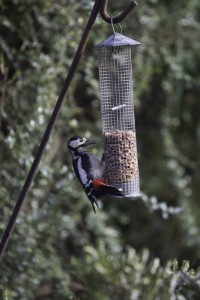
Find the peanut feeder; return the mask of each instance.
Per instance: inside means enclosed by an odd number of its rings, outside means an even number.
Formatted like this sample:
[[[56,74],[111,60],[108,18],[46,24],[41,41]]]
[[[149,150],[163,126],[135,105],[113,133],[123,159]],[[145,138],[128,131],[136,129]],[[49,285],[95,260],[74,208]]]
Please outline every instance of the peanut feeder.
[[[131,46],[140,44],[140,43],[125,36],[115,32],[113,35],[101,43],[97,45],[98,51],[100,86],[101,109],[102,117],[102,126],[104,146],[105,171],[108,184],[110,184],[122,189],[123,193],[126,197],[136,197],[140,196],[139,176],[137,152],[135,122],[134,112],[133,93],[132,65],[131,58]]]

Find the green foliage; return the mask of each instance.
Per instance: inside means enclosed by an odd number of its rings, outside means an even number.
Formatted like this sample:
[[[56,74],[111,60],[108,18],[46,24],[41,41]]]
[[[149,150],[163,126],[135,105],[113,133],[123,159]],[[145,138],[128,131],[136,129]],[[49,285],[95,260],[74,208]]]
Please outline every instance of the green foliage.
[[[1,265],[0,280],[0,292],[5,290],[8,299],[112,299],[179,299],[198,299],[200,292],[199,264],[200,260],[199,248],[200,244],[199,177],[200,126],[199,115],[199,61],[200,49],[199,28],[200,0],[163,1],[151,0],[138,6],[122,25],[125,34],[141,42],[140,46],[133,49],[133,69],[135,81],[135,101],[139,160],[143,198],[135,201],[110,199],[101,203],[101,210],[95,216],[89,203],[72,173],[71,160],[66,147],[67,139],[74,134],[82,134],[87,137],[96,135],[101,141],[101,129],[97,61],[97,54],[94,46],[112,33],[111,27],[98,18],[93,30],[86,50],[42,160],[36,177],[19,216]],[[5,228],[46,126],[65,79],[92,6],[90,1],[81,0],[77,2],[70,0],[53,1],[1,0],[0,5],[1,14],[0,37],[0,74],[2,83],[0,87],[0,164],[0,237]],[[115,13],[124,9],[124,1],[109,1],[109,10]],[[93,151],[98,154],[102,154],[101,144]]]
[[[149,262],[149,254],[148,250],[144,250],[142,254],[137,255],[133,248],[129,248],[122,252],[114,249],[110,252],[110,251],[102,240],[97,249],[87,246],[85,247],[83,259],[79,260],[73,259],[72,264],[79,275],[79,279],[82,283],[82,290],[81,299],[92,299],[94,291],[95,289],[95,299],[136,299],[147,299],[151,300],[158,299],[198,299],[200,291],[200,286],[199,275],[194,272],[194,270],[189,270],[189,261],[184,261],[179,271],[177,260],[169,262],[165,267],[160,266],[160,261],[157,257]],[[93,280],[96,278],[97,282]]]

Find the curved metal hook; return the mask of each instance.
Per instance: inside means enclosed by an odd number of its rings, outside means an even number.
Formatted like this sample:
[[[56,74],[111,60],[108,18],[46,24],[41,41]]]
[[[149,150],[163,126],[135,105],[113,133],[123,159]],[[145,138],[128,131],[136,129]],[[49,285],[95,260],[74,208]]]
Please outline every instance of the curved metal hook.
[[[113,18],[111,18],[111,24],[114,35],[116,33],[113,22]],[[121,33],[120,31],[121,35],[122,33],[122,27],[120,23],[118,23],[118,24],[120,28]]]
[[[112,18],[108,15],[107,10],[107,8],[108,0],[102,0],[100,9],[100,13],[105,22],[110,23],[111,23],[111,18],[113,23],[113,24],[121,22],[131,11],[136,5],[137,7],[137,3],[136,1],[132,1],[129,5],[125,10],[125,11],[120,14],[117,16]]]

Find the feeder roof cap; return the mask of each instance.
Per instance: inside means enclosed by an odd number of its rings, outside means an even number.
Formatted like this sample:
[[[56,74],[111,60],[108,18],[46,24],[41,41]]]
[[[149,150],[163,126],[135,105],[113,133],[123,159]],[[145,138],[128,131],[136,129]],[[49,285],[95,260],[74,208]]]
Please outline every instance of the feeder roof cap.
[[[96,47],[99,48],[109,47],[126,46],[138,45],[141,44],[137,41],[123,35],[118,33],[114,33],[114,34],[102,42],[97,45]]]

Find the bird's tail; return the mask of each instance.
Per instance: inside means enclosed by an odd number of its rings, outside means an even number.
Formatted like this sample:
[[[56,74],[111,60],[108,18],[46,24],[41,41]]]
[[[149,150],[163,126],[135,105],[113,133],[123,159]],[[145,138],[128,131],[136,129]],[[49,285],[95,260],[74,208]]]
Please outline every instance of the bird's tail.
[[[93,209],[93,210],[96,215],[95,205],[94,205],[95,203],[98,209],[99,209],[98,201],[96,197],[94,197],[91,201],[90,199]]]
[[[103,180],[101,179],[95,179],[94,181],[93,179],[93,184],[94,190],[97,196],[109,195],[118,196],[123,196],[122,190],[115,187],[114,186],[105,184]]]
[[[110,185],[108,185],[100,178],[101,179],[96,179],[92,181],[90,180],[87,185],[84,186],[85,191],[88,197],[91,202],[94,211],[96,214],[95,205],[96,205],[99,210],[98,202],[98,198],[105,195],[118,196],[123,196],[122,190]]]

